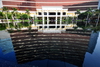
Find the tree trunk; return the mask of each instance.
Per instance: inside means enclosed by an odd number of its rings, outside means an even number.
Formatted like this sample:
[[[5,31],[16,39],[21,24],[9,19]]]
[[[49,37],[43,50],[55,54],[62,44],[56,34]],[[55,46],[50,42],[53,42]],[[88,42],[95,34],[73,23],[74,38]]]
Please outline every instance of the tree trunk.
[[[28,15],[28,22],[30,26],[30,20]]]
[[[74,25],[74,16],[72,19],[72,28]]]
[[[68,21],[67,20],[68,20],[66,16],[66,24],[68,25]]]
[[[87,19],[85,26],[86,27],[88,22],[89,14],[88,12],[87,18],[86,21]]]
[[[76,19],[76,26],[77,24],[78,16]]]
[[[15,22],[17,26],[18,21],[19,23],[18,18],[16,18],[17,19],[17,23]],[[16,15],[15,13],[15,17],[18,17]]]
[[[15,26],[14,17],[12,14],[13,25]]]
[[[6,13],[7,24],[8,22],[8,27],[10,27],[9,24],[8,18]]]
[[[98,18],[96,24],[96,28],[98,26],[99,18],[100,18],[100,14],[99,12]]]
[[[3,23],[3,19],[1,19],[2,25]]]

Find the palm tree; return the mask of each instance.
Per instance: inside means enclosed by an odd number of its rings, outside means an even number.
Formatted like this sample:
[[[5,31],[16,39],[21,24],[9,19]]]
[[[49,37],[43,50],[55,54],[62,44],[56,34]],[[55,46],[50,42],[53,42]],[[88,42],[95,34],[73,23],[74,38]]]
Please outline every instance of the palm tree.
[[[17,20],[18,23],[17,15],[16,15],[17,13],[17,9],[16,8],[12,8],[13,10],[13,19],[16,18]],[[15,22],[14,26],[16,24]],[[14,17],[14,15],[15,15],[15,16]]]
[[[34,24],[36,25],[38,23],[38,19],[35,15],[34,17]],[[44,18],[44,20],[45,20],[45,19]]]
[[[7,7],[3,7],[2,10],[2,12],[5,12],[6,20],[7,18],[8,28],[9,26],[8,15],[7,17],[8,11],[9,11]]]
[[[29,11],[27,8],[25,13],[28,14],[28,18],[27,16],[28,20],[29,25],[30,24],[29,17],[30,12]]]
[[[3,25],[3,12],[0,12],[0,18]]]
[[[80,14],[80,9],[76,9],[78,10],[74,13],[77,15],[78,15]],[[77,24],[78,16],[77,16],[76,21],[76,26]]]
[[[12,16],[11,14],[12,18],[12,21],[14,26],[15,26],[14,19],[14,11],[11,12]]]
[[[86,21],[87,19],[85,26],[86,28],[89,18],[91,12],[92,14],[92,8],[91,8],[87,9],[86,13],[87,11],[87,16]]]
[[[98,16],[96,23],[96,28],[98,26],[100,15],[100,8],[96,10],[96,13]]]

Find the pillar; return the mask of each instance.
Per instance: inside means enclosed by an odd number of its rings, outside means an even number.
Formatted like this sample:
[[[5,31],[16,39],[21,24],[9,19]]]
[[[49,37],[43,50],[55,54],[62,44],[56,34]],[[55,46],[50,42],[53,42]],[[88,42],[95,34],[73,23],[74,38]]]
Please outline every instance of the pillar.
[[[44,11],[42,9],[42,25],[43,23],[42,29],[44,29]]]
[[[55,28],[57,28],[57,9],[56,12],[56,23]]]
[[[49,12],[47,10],[47,28],[49,28]]]
[[[60,13],[60,30],[62,27],[62,10]]]

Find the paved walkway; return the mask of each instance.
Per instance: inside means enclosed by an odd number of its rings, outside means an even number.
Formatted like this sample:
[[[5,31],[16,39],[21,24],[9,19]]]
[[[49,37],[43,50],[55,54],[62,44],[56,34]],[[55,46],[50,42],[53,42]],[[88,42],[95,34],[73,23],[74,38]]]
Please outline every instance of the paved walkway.
[[[0,32],[0,39],[3,39],[10,38],[10,34],[5,30],[1,31]]]
[[[45,30],[39,29],[38,32],[47,33],[58,33],[65,32],[65,29],[58,29],[54,28],[50,29],[51,28],[47,29],[43,29]]]

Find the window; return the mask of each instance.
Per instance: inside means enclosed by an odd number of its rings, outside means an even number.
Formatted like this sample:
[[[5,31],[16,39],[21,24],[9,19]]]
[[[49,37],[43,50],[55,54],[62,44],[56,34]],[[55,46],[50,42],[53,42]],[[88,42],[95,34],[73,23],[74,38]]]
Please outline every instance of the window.
[[[60,15],[60,12],[58,12],[57,15]]]
[[[66,15],[66,12],[63,12],[63,15]]]
[[[38,12],[38,15],[42,15],[42,13],[40,12]]]
[[[56,13],[54,12],[50,12],[49,15],[56,15]]]
[[[47,12],[44,12],[44,15],[47,15]]]

